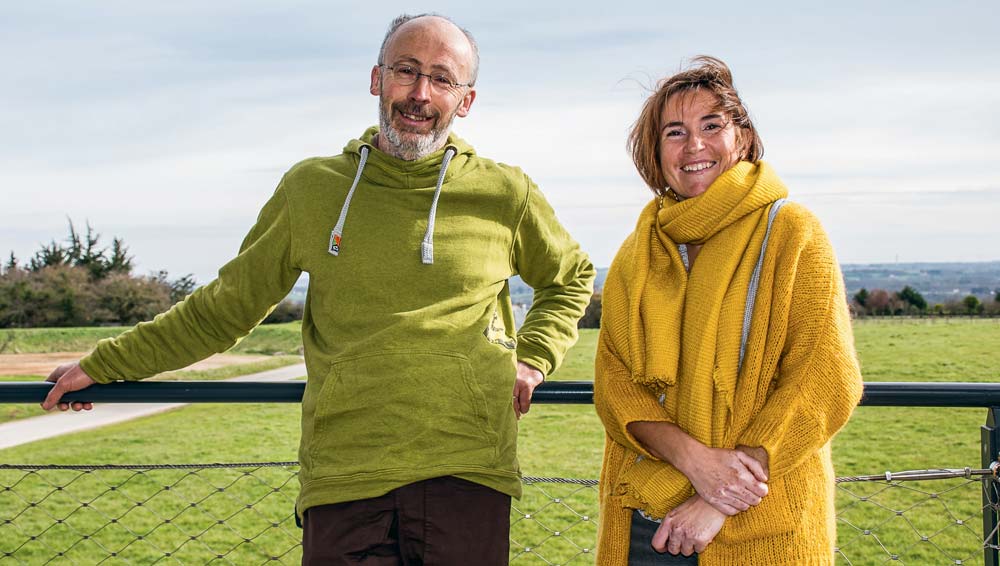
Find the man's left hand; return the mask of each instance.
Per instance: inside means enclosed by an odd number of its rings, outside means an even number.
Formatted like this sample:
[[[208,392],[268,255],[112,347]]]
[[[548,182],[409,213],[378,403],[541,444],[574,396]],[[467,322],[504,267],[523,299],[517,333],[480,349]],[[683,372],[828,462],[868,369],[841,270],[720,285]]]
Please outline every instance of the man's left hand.
[[[513,408],[518,419],[530,410],[531,400],[534,389],[544,381],[544,376],[541,371],[523,362],[517,362],[517,374],[513,392]]]

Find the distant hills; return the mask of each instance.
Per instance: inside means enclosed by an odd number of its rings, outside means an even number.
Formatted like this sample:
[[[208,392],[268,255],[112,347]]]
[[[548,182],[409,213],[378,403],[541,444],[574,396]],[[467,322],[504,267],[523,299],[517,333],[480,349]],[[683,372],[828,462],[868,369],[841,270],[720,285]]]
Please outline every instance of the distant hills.
[[[942,303],[953,300],[960,300],[968,295],[976,295],[981,301],[993,300],[996,292],[1000,290],[1000,261],[975,263],[903,263],[881,264],[846,264],[842,266],[845,282],[849,295],[852,295],[862,288],[870,290],[878,288],[890,291],[896,291],[908,285],[922,294],[929,304]]]
[[[891,292],[898,291],[908,285],[921,293],[929,304],[942,303],[963,298],[968,295],[975,295],[982,301],[993,300],[995,294],[1000,288],[1000,261],[987,262],[856,264],[841,265],[848,295],[852,296],[862,288],[869,290],[884,289]],[[512,301],[519,304],[530,304],[533,291],[517,277],[511,280]],[[602,288],[608,268],[600,268],[598,273],[594,288]]]
[[[963,298],[968,295],[975,295],[982,301],[993,300],[995,294],[1000,288],[1000,261],[984,262],[857,264],[843,264],[842,269],[849,298],[863,287],[870,291],[874,289],[884,289],[891,292],[899,290],[908,285],[922,294],[929,304],[942,303]],[[518,276],[511,280],[512,301],[516,304],[530,304],[533,292]],[[289,296],[291,300],[302,303],[305,299],[307,281],[300,281]],[[608,268],[599,268],[595,285],[597,289],[602,288]]]

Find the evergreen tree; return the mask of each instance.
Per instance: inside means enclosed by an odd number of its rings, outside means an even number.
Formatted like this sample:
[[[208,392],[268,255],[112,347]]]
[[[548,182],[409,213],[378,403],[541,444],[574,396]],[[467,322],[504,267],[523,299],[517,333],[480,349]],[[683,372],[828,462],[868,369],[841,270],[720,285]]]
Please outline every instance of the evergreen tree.
[[[910,286],[906,286],[896,294],[898,298],[903,301],[914,307],[921,312],[925,311],[927,307],[927,302],[921,294]]]
[[[130,273],[133,266],[133,257],[128,254],[128,249],[121,238],[114,237],[109,257],[107,248],[100,247],[100,236],[88,222],[86,226],[86,232],[82,234],[76,229],[73,221],[69,220],[69,234],[66,240],[67,245],[63,246],[54,240],[41,248],[29,262],[27,269],[34,272],[50,266],[66,265],[85,269],[92,279],[99,280],[112,273]]]
[[[88,221],[86,225],[86,234],[82,237],[77,231],[71,219],[68,219],[69,225],[69,232],[67,253],[71,265],[86,269],[93,279],[102,279],[108,272],[108,261],[106,257],[106,250],[99,248],[100,234],[96,233]]]
[[[133,257],[128,254],[128,249],[121,238],[115,237],[112,242],[111,255],[106,264],[106,269],[108,273],[120,273],[127,274],[131,272],[133,267]]]
[[[867,307],[866,303],[869,297],[869,293],[866,288],[861,288],[853,297],[854,301],[858,303],[862,307]]]
[[[978,298],[974,295],[968,295],[963,299],[962,303],[966,310],[969,315],[976,314],[982,309],[982,305]]]
[[[18,262],[16,257],[13,251],[11,251],[7,262],[4,267],[3,273],[7,273],[18,270]],[[998,301],[1000,301],[1000,291],[998,291]]]
[[[192,273],[184,276],[170,283],[170,300],[171,304],[176,303],[182,300],[188,295],[193,292],[197,285]]]
[[[29,262],[28,269],[33,272],[39,271],[46,267],[68,265],[71,263],[68,250],[53,240],[50,244],[44,246],[33,256]]]

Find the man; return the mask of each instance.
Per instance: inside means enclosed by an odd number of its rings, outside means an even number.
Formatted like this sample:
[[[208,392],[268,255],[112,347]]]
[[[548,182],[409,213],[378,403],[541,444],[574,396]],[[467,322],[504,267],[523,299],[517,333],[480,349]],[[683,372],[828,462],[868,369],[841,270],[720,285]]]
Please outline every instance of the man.
[[[102,343],[81,362],[57,368],[48,380],[57,382],[43,407],[69,409],[61,394],[117,379],[137,379],[186,365],[228,348],[245,335],[286,295],[303,270],[311,275],[302,328],[308,379],[302,405],[301,486],[296,512],[304,519],[304,564],[393,564],[486,565],[507,563],[510,497],[521,493],[516,448],[516,419],[529,410],[533,390],[559,363],[576,338],[576,323],[589,301],[595,269],[560,224],[534,184],[520,170],[479,157],[469,145],[450,133],[453,118],[467,116],[475,98],[478,52],[473,37],[442,16],[397,17],[387,33],[371,75],[370,93],[379,96],[379,124],[348,144],[339,156],[304,160],[287,172],[243,243],[239,255],[219,270],[219,277],[156,319]],[[507,279],[517,273],[536,290],[532,306],[515,340]],[[90,409],[90,404],[73,403],[73,410]]]

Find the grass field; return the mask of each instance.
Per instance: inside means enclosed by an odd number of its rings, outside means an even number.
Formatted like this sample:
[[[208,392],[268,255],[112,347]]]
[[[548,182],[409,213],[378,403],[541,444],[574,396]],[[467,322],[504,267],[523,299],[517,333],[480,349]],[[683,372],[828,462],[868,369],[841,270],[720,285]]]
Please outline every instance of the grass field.
[[[21,353],[77,352],[91,350],[100,339],[115,337],[129,327],[85,327],[83,328],[59,328],[13,329],[0,330],[0,353],[12,354]],[[280,324],[261,325],[229,351],[234,353],[257,354],[296,354],[301,346],[300,321]]]
[[[298,436],[298,406],[262,403],[258,405],[199,405],[94,431],[0,451],[0,462],[42,464],[123,464],[273,461],[295,461]],[[897,554],[902,564],[982,564],[976,536],[981,528],[981,492],[977,483],[927,481],[885,491],[882,484],[850,484],[838,493],[838,508],[843,510],[839,542],[852,565],[882,564]],[[979,429],[986,415],[983,409],[861,407],[833,444],[838,475],[878,474],[888,470],[980,466]],[[1000,320],[951,320],[861,321],[854,326],[866,381],[1000,381],[995,351],[1000,344]],[[596,508],[596,489],[546,484],[528,488],[517,508],[533,517],[513,516],[514,551],[531,545],[533,552],[518,554],[515,564],[564,563],[592,564],[591,554],[581,554],[576,546],[592,546]],[[520,425],[519,451],[524,475],[593,478],[598,476],[604,436],[592,406],[535,405]],[[226,555],[231,564],[260,563],[260,556],[282,552],[258,547],[285,547],[298,531],[287,524],[288,503],[296,486],[294,480],[273,491],[280,496],[274,501],[261,496],[251,515],[280,525],[273,529],[276,542],[264,534],[247,543]],[[55,501],[51,479],[0,469],[0,517],[15,513],[32,501]],[[549,379],[592,380],[596,331],[585,331],[560,370]],[[134,533],[152,529],[160,537],[180,528],[153,528],[157,518],[141,518],[128,501],[107,505],[105,516],[135,517]],[[20,514],[19,530],[29,532],[44,529],[54,514],[38,516],[33,507]],[[280,324],[260,347],[290,351],[281,341],[295,329]],[[128,486],[149,483],[160,489],[176,480],[149,473],[123,482]],[[0,565],[12,535],[19,534],[0,524]],[[29,564],[45,551],[30,544],[17,552]],[[113,536],[111,528],[102,549],[131,540],[127,531]],[[133,543],[131,563],[143,563],[146,544]],[[208,552],[201,539],[183,547],[184,552]],[[212,480],[241,486],[246,477],[230,471],[234,479]],[[19,485],[16,498],[3,494],[2,486]],[[50,547],[57,547],[59,529],[49,529]],[[234,525],[251,520],[234,511]],[[202,538],[210,541],[221,534],[209,529]],[[295,551],[283,557],[284,563],[296,563]],[[79,486],[93,479],[92,473],[72,483]],[[263,471],[277,476],[276,483],[284,481],[279,471]],[[937,498],[927,493],[953,490]],[[250,337],[239,346],[254,348]],[[193,488],[190,497],[206,498]],[[175,513],[172,502],[162,514]],[[190,478],[176,481],[203,484]]]

